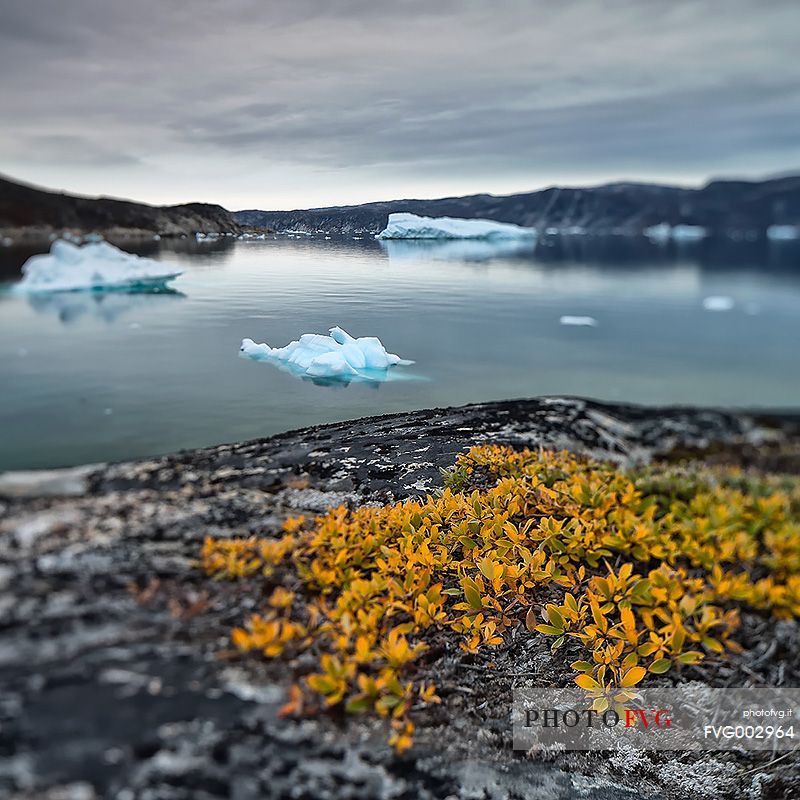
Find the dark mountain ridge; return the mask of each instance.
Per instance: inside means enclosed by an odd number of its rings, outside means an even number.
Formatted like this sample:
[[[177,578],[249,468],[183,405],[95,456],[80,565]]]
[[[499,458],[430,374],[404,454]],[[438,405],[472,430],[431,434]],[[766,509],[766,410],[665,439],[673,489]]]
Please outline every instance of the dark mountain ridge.
[[[0,176],[0,233],[13,237],[68,231],[84,233],[97,232],[106,235],[146,235],[177,236],[198,233],[238,233],[242,228],[229,211],[217,204],[192,203],[169,206],[157,206],[110,198],[91,198],[50,191],[19,183]]]
[[[36,188],[0,176],[0,237],[22,238],[70,231],[77,233],[97,232],[111,238],[129,236],[178,236],[199,233],[237,234],[245,228],[370,235],[385,228],[390,213],[405,211],[421,215],[488,219],[539,228],[595,234],[640,234],[648,227],[662,223],[703,226],[710,235],[761,238],[772,225],[800,225],[800,176],[787,176],[760,181],[715,180],[699,188],[624,182],[586,188],[552,187],[538,191],[503,196],[483,194],[435,199],[409,199],[287,211],[242,210],[233,213],[219,205],[203,203],[157,206],[110,198],[89,198]]]
[[[703,226],[712,234],[745,233],[762,237],[770,225],[795,225],[800,223],[800,175],[759,181],[715,180],[700,188],[622,182],[587,188],[553,187],[538,191],[502,196],[484,194],[428,200],[412,199],[375,202],[365,204],[289,211],[241,210],[232,214],[240,224],[284,230],[346,234],[374,234],[384,229],[389,213],[405,211],[425,216],[451,216],[467,218],[483,218],[538,228],[579,229],[586,233],[605,234],[613,233],[638,234],[648,227],[662,223]]]

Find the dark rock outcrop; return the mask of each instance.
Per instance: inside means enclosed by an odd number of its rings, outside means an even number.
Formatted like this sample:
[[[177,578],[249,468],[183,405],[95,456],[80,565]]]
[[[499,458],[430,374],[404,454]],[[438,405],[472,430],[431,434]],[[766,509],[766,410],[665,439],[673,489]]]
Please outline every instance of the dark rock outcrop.
[[[156,206],[109,198],[89,198],[48,191],[19,183],[0,177],[0,235],[34,237],[38,235],[68,231],[76,233],[98,233],[109,236],[158,234],[162,236],[192,235],[197,232],[210,233],[238,233],[242,228],[229,211],[218,205],[201,203],[194,203],[171,206]]]
[[[0,476],[0,797],[55,798],[339,798],[603,798],[614,800],[679,796],[683,798],[793,796],[792,760],[764,768],[769,755],[706,754],[701,762],[686,764],[679,753],[650,757],[579,753],[552,758],[528,757],[509,748],[508,706],[512,682],[521,675],[547,674],[549,648],[536,645],[497,654],[489,671],[456,652],[442,657],[442,681],[450,688],[438,714],[418,726],[415,748],[399,757],[387,747],[384,721],[323,715],[300,721],[276,716],[290,675],[285,663],[229,658],[229,630],[261,602],[257,585],[210,582],[193,565],[204,537],[269,533],[289,514],[318,512],[331,505],[379,502],[421,494],[441,484],[440,467],[448,467],[463,448],[485,441],[579,450],[627,463],[645,461],[663,452],[703,450],[720,458],[734,449],[742,462],[770,467],[770,442],[797,442],[800,419],[792,415],[765,416],[690,409],[650,409],[553,398],[431,410],[359,420],[133,463]],[[763,630],[741,659],[765,661],[791,685],[798,669],[798,625],[782,621],[780,631]],[[797,470],[791,446],[779,468]]]
[[[466,218],[483,218],[544,229],[554,227],[562,229],[576,226],[595,234],[623,233],[640,234],[645,228],[659,223],[699,225],[718,235],[741,233],[763,237],[770,224],[800,224],[800,176],[760,181],[716,180],[699,189],[632,183],[618,183],[589,188],[549,188],[541,191],[503,196],[485,194],[429,200],[399,200],[358,205],[291,211],[246,210],[233,212],[239,223],[273,228],[344,234],[376,233],[385,228],[389,213],[408,212],[426,216],[452,216]]]

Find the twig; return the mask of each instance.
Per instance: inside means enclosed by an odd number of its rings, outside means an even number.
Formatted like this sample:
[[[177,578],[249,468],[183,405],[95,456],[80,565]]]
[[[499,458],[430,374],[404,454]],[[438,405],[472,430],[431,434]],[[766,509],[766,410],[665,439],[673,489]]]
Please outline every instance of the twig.
[[[740,775],[747,775],[769,767],[795,753],[799,749],[796,747],[784,754],[764,764],[758,766],[753,769],[744,772]]]

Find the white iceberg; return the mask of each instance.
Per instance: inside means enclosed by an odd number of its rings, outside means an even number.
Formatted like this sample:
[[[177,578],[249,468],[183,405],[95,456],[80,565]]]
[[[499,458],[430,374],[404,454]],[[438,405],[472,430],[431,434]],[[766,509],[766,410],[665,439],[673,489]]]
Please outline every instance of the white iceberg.
[[[670,238],[672,229],[670,225],[663,222],[656,225],[650,226],[644,230],[644,235],[652,241],[660,243],[667,242]]]
[[[564,315],[560,317],[559,321],[561,325],[572,326],[587,326],[596,327],[598,324],[596,319],[590,316],[584,316]]]
[[[676,241],[698,241],[704,239],[707,235],[707,231],[705,227],[694,225],[688,225],[683,224],[672,227],[672,238]]]
[[[718,312],[725,311],[729,311],[733,309],[735,304],[734,300],[730,297],[724,296],[710,296],[703,299],[703,306],[705,310]]]
[[[112,289],[146,289],[160,286],[182,274],[173,268],[152,259],[140,257],[123,251],[104,241],[92,242],[79,246],[63,240],[57,240],[52,243],[49,254],[35,255],[28,259],[22,268],[23,278],[15,289],[25,293]]]
[[[794,225],[784,224],[782,225],[772,225],[768,227],[766,232],[767,238],[771,241],[785,241],[794,240],[800,238],[800,226]]]
[[[337,326],[330,329],[330,335],[314,334],[303,334],[300,338],[281,348],[273,348],[265,343],[259,344],[248,338],[242,340],[240,351],[242,355],[253,360],[266,361],[285,368],[297,377],[343,381],[357,380],[379,382],[387,380],[389,368],[415,363],[386,351],[380,340],[375,337],[354,338],[341,328]]]
[[[527,238],[537,237],[536,228],[527,228],[512,224],[482,219],[466,219],[446,217],[431,218],[408,213],[393,213],[389,215],[387,227],[376,237],[380,239],[481,239],[485,240]]]
[[[707,236],[707,231],[704,227],[695,225],[680,224],[673,226],[665,222],[650,226],[644,230],[644,235],[655,242],[664,243],[670,240],[681,242],[699,241],[703,239]]]

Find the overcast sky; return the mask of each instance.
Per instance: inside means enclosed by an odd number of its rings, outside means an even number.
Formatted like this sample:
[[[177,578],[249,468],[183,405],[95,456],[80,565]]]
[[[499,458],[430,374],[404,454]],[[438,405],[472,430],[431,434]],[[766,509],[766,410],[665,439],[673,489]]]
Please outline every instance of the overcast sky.
[[[203,199],[233,208],[297,208],[395,198],[528,190],[555,183],[578,184],[627,179],[696,183],[715,175],[762,175],[800,168],[800,2],[793,0],[356,0],[0,0],[0,172],[22,180],[80,193],[121,196],[160,204]]]

